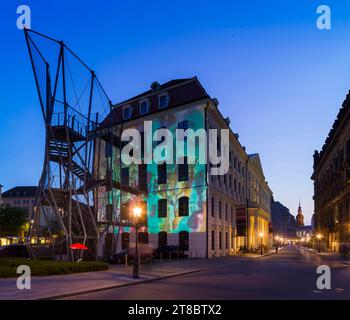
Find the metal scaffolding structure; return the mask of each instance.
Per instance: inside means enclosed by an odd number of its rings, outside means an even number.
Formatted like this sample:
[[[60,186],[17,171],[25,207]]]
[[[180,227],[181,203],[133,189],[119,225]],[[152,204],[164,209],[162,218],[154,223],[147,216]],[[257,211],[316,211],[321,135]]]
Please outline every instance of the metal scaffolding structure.
[[[31,221],[27,238],[27,245],[34,258],[36,253],[32,246],[33,240],[38,238],[45,231],[54,250],[59,246],[64,248],[71,260],[77,259],[70,247],[75,242],[80,242],[92,249],[95,258],[100,254],[98,253],[101,235],[110,232],[110,228],[121,224],[120,215],[114,214],[113,220],[103,224],[99,223],[97,214],[98,188],[102,186],[109,186],[110,192],[114,188],[121,191],[125,188],[130,192],[139,193],[127,186],[123,187],[121,180],[113,178],[111,161],[107,162],[107,172],[104,179],[100,179],[99,167],[96,163],[96,159],[99,155],[101,140],[109,141],[120,150],[121,146],[120,136],[122,124],[101,130],[98,123],[111,109],[111,102],[95,74],[63,41],[59,41],[32,30],[24,29],[25,36],[45,127],[45,146],[44,163],[33,214]],[[117,213],[117,206],[122,207],[121,203],[113,203],[113,212]]]

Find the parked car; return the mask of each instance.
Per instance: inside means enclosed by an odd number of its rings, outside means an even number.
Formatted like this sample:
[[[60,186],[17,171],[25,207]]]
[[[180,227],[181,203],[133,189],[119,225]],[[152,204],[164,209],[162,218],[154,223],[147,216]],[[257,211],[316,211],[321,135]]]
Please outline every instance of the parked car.
[[[164,258],[166,259],[170,257],[175,259],[179,257],[179,258],[183,258],[186,257],[185,252],[184,250],[180,249],[180,247],[179,246],[171,245],[167,245],[169,246],[165,246],[159,247],[157,248],[155,254],[156,257],[159,258],[162,256],[163,260]]]
[[[30,257],[27,246],[23,244],[12,244],[10,245],[1,246],[0,249],[0,257],[15,257],[28,258]]]
[[[135,257],[135,247],[130,247],[132,248],[125,249],[116,254],[109,256],[106,260],[108,263],[113,264],[118,264],[125,263],[126,259],[126,255],[128,261],[133,261]],[[152,247],[148,246],[140,246],[138,249],[140,255],[140,259],[143,260],[151,259],[154,255],[156,250]]]

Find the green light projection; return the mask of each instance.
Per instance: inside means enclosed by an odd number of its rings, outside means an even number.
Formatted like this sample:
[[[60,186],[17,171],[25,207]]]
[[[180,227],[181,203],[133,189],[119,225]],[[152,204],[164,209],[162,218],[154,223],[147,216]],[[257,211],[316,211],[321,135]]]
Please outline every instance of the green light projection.
[[[148,233],[157,233],[161,231],[165,231],[169,233],[176,233],[181,231],[196,232],[206,232],[206,197],[205,174],[205,164],[198,164],[198,146],[196,146],[196,163],[192,165],[188,164],[188,181],[178,181],[177,164],[167,164],[167,184],[158,185],[158,167],[155,163],[147,165],[147,172],[148,194],[142,199],[137,199],[137,196],[131,194],[123,191],[123,203],[134,203],[139,200],[147,201]],[[175,131],[178,127],[178,124],[184,121],[188,121],[188,128],[195,130],[204,128],[204,112],[202,106],[196,106],[183,111],[171,112],[152,121],[152,131],[165,127],[171,131],[175,140]],[[106,221],[106,205],[115,202],[116,212],[113,217],[115,220],[115,214],[119,215],[119,211],[120,191],[114,189],[113,192],[106,192],[105,187],[100,187],[98,191],[98,213],[99,221]],[[185,196],[189,198],[189,216],[178,217],[178,198]],[[112,158],[114,180],[120,181],[119,158],[119,151],[113,147]],[[99,165],[102,177],[105,178],[105,172],[107,167],[105,142],[102,141],[101,144]],[[138,165],[133,164],[129,166],[129,185],[138,188]],[[158,199],[168,199],[167,218],[158,218]],[[133,127],[143,132],[143,121]],[[122,227],[121,232],[128,232],[129,227]],[[186,152],[179,154],[179,157],[186,156]],[[176,153],[174,148],[174,157]]]

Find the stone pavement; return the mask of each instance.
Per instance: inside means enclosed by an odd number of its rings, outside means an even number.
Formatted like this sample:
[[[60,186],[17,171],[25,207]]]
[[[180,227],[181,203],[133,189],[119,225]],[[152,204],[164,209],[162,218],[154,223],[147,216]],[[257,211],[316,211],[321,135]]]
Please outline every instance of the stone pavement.
[[[148,264],[142,264],[140,267],[140,278],[136,279],[132,278],[132,265],[127,267],[120,265],[112,265],[109,270],[103,271],[64,275],[40,277],[31,277],[31,290],[18,290],[16,284],[17,278],[0,279],[0,300],[20,300],[24,299],[29,300],[62,298],[68,296],[98,291],[145,282],[186,274],[227,266],[227,264],[240,262],[245,259],[260,258],[260,255],[256,257],[240,256],[223,257],[210,259],[194,259],[172,260],[174,261],[165,260],[161,264],[158,260]]]

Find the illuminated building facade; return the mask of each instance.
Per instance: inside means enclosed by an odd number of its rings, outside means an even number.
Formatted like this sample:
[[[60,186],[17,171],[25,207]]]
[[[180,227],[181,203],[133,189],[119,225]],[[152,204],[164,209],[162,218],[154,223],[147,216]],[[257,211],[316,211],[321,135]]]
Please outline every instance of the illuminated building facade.
[[[338,250],[342,244],[346,245],[350,245],[350,230],[349,226],[350,220],[350,139],[350,129],[349,125],[350,117],[350,95],[348,94],[343,104],[323,146],[321,152],[315,151],[314,156],[314,171],[312,177],[314,184],[314,201],[315,211],[314,216],[315,232],[321,233],[322,239],[328,248],[334,250]]]
[[[101,226],[105,226],[107,231],[102,238],[105,253],[111,251],[118,251],[135,245],[135,231],[131,224],[123,226],[111,226],[115,217],[120,215],[128,221],[128,213],[136,206],[141,206],[145,215],[145,226],[140,229],[139,242],[155,247],[170,245],[178,246],[187,252],[188,256],[201,258],[236,254],[237,245],[236,222],[236,208],[245,204],[246,200],[247,162],[248,156],[238,140],[238,136],[230,130],[229,119],[222,116],[218,108],[218,101],[209,96],[196,77],[195,78],[174,80],[161,85],[156,82],[152,83],[150,90],[116,105],[103,122],[101,128],[115,128],[115,130],[137,129],[143,138],[145,131],[145,121],[152,121],[152,135],[158,129],[167,128],[175,135],[175,129],[229,129],[230,148],[229,153],[229,171],[224,175],[208,175],[210,165],[200,164],[197,158],[195,164],[189,164],[187,152],[176,154],[176,160],[183,159],[183,165],[177,161],[173,164],[133,164],[126,166],[120,162],[120,153],[112,141],[99,140],[95,155],[95,167],[101,176],[97,180],[104,179],[110,174],[122,180],[122,184],[139,191],[139,195],[128,191],[128,187],[121,191],[115,188],[99,187],[97,196],[98,219]],[[146,156],[144,143],[140,150],[142,160]],[[109,163],[112,164],[112,173],[107,169]],[[151,146],[153,150],[158,144],[153,141]],[[121,212],[115,204],[121,204]]]
[[[272,192],[267,183],[264,175],[260,159],[259,154],[250,154],[248,162],[248,175],[247,177],[248,185],[248,245],[249,249],[257,249],[261,244],[261,240],[264,247],[267,249],[271,246],[271,236],[269,231],[269,227],[271,220],[271,204]]]

